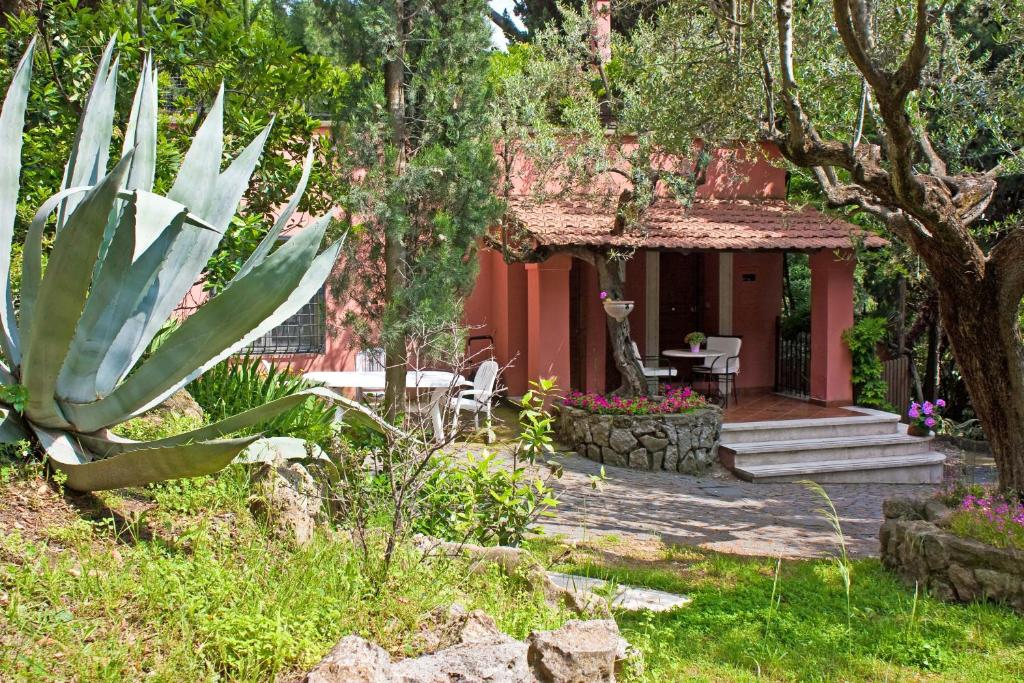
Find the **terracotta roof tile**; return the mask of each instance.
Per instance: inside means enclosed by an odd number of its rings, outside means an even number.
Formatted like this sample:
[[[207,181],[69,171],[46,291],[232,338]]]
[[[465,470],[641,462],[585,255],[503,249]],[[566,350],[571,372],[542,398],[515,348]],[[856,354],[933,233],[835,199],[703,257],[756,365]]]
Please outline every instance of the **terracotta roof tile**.
[[[798,210],[781,201],[752,202],[737,200],[699,200],[685,213],[679,203],[669,200],[658,200],[645,214],[641,225],[620,235],[611,234],[615,211],[614,200],[601,196],[580,196],[538,203],[526,198],[511,198],[509,211],[542,246],[610,246],[676,249],[733,250],[801,250],[850,248],[858,238],[866,247],[883,247],[887,241],[850,223],[829,217],[808,206]]]

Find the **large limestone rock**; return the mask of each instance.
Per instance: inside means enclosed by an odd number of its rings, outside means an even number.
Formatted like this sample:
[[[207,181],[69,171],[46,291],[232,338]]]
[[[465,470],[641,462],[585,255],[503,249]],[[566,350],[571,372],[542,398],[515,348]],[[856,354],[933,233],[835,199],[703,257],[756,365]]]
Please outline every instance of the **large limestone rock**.
[[[264,523],[279,537],[301,546],[312,540],[316,526],[323,518],[323,509],[320,488],[310,474],[301,464],[279,460],[258,467],[253,476],[253,493],[248,504],[254,517]]]
[[[304,683],[390,683],[394,680],[390,655],[378,646],[357,636],[345,636],[304,679]]]
[[[628,644],[621,636],[614,619],[585,621],[570,621],[559,629],[531,634],[528,639],[529,648],[527,656],[530,666],[539,683],[614,683],[617,663],[625,660]]]
[[[433,654],[402,660],[392,665],[392,683],[537,683],[527,663],[527,646],[523,643],[510,638],[506,642],[498,643],[456,645]]]

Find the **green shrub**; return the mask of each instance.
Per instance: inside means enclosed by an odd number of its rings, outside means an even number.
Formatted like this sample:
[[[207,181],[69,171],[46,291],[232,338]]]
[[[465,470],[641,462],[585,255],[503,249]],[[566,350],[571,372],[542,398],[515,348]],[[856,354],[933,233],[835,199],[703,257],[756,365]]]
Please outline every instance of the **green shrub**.
[[[187,386],[188,390],[205,412],[209,421],[213,422],[314,386],[300,376],[271,364],[265,368],[258,356],[227,359],[215,366]],[[293,436],[322,445],[328,442],[333,434],[334,408],[323,401],[310,396],[304,403],[266,423],[254,426],[247,433],[263,433],[268,436]]]
[[[886,336],[886,319],[879,317],[868,317],[860,320],[852,327],[844,331],[842,337],[852,354],[853,366],[852,380],[855,392],[855,400],[858,405],[892,411],[893,407],[887,400],[888,387],[883,378],[883,365],[877,353],[877,346]]]

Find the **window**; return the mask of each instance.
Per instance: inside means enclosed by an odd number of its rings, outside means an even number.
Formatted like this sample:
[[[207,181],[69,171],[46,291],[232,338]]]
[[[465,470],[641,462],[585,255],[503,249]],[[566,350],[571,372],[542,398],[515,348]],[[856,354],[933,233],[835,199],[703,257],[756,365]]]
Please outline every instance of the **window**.
[[[249,353],[267,355],[306,353],[324,353],[326,344],[325,305],[325,288],[321,288],[313,298],[296,313],[251,345],[248,350]]]

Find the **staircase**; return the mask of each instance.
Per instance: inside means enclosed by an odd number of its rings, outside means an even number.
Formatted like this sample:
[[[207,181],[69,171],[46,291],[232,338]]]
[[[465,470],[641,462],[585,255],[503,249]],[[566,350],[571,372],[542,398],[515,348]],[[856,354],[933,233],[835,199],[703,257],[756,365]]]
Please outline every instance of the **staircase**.
[[[811,480],[821,483],[895,483],[908,484],[941,483],[945,456],[930,449],[930,437],[910,436],[896,414],[861,408],[846,408],[859,414],[849,417],[730,423],[723,424],[719,452],[722,463],[742,479],[753,482],[787,482]]]

